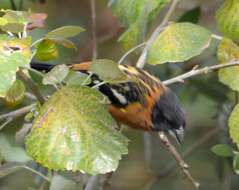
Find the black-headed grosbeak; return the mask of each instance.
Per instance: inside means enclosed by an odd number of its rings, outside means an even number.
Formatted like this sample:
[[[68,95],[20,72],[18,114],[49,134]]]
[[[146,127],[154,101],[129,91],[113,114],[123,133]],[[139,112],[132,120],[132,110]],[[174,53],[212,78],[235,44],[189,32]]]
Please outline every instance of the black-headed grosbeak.
[[[174,92],[173,92],[167,87],[161,83],[159,79],[151,75],[147,72],[141,69],[126,65],[119,65],[120,70],[126,74],[129,78],[133,77],[138,79],[136,83],[134,80],[121,83],[113,84],[108,83],[98,86],[99,91],[108,97],[111,103],[108,107],[109,112],[117,122],[125,124],[133,128],[148,131],[164,131],[175,137],[178,142],[181,143],[183,139],[185,124],[185,116],[178,99]],[[87,73],[90,67],[91,62],[84,62],[82,63],[69,65],[70,68],[76,71]],[[49,71],[54,66],[47,64],[31,63],[32,69]],[[92,82],[91,86],[95,85],[101,81],[97,75],[93,74],[91,76]]]

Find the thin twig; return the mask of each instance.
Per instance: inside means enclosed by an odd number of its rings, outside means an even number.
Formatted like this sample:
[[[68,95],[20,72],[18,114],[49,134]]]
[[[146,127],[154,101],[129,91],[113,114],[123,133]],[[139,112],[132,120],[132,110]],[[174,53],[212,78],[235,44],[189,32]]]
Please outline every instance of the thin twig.
[[[224,37],[214,34],[210,35],[213,36],[211,37],[218,40],[222,40],[223,38]]]
[[[17,7],[14,0],[10,0],[11,6],[12,11],[13,10],[17,10]]]
[[[169,151],[174,157],[182,171],[185,175],[188,180],[193,184],[196,189],[198,189],[200,185],[197,181],[193,178],[188,169],[188,166],[182,158],[181,156],[176,149],[171,143],[167,137],[164,133],[165,132],[160,132],[158,133],[159,138],[167,148]]]
[[[92,58],[93,60],[97,58],[97,53],[98,55],[97,48],[97,42],[96,27],[96,11],[95,0],[90,0],[91,12],[92,28]]]
[[[188,157],[196,150],[202,145],[207,142],[207,141],[211,139],[211,137],[218,133],[220,130],[217,128],[213,128],[212,130],[207,132],[203,137],[201,137],[193,144],[186,150],[181,154],[184,159]],[[166,176],[172,171],[172,169],[176,167],[177,163],[174,161],[172,162],[162,170],[162,172],[158,175],[156,176],[159,178]]]
[[[198,75],[202,74],[206,74],[210,72],[218,70],[223,68],[235,66],[239,65],[239,61],[234,61],[227,63],[204,67],[205,68],[198,69],[195,67],[190,71],[188,72],[173,78],[163,81],[164,86],[165,85],[169,85],[178,82],[184,82],[184,80],[192,77]]]
[[[19,6],[18,10],[22,11],[23,10],[23,6],[24,0],[20,0],[19,5]]]
[[[43,174],[37,171],[32,168],[25,165],[23,165],[22,168],[26,169],[32,172],[33,173],[37,174],[38,175],[44,179],[49,182],[51,182],[51,179],[46,176]]]
[[[146,60],[148,51],[152,44],[158,36],[168,22],[172,14],[180,0],[172,0],[172,3],[169,9],[164,18],[160,24],[154,31],[146,43],[146,45],[136,64],[137,67],[142,68],[144,67]]]
[[[43,104],[45,102],[45,98],[44,97],[40,92],[38,88],[34,82],[20,69],[17,73],[17,74],[30,88],[32,92],[36,97],[40,103],[41,104]]]
[[[146,45],[146,43],[144,42],[134,47],[128,51],[122,56],[118,62],[118,64],[122,64],[123,62],[126,58],[126,57],[137,49],[141,47]]]
[[[0,131],[14,119],[12,118],[8,118],[2,125],[1,123],[0,130]]]
[[[13,119],[17,118],[29,112],[36,104],[31,104],[33,105],[29,105],[21,108],[17,110],[15,110],[11,112],[1,115],[0,116],[0,121],[2,121],[6,119],[12,118]]]

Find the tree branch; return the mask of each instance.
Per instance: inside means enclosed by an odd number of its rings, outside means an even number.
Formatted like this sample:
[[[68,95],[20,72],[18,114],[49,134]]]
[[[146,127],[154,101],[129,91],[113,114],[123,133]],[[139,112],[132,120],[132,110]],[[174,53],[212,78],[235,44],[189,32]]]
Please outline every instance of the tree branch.
[[[181,154],[184,159],[188,157],[197,149],[203,144],[209,140],[213,136],[219,132],[219,129],[217,128],[215,128],[211,130],[206,133],[206,134],[199,138],[199,140],[198,140],[193,144],[186,150]],[[160,177],[167,176],[172,170],[172,169],[176,167],[177,164],[178,163],[174,161],[167,166],[162,171],[159,175],[156,176],[160,178],[162,178]]]
[[[40,92],[38,88],[34,82],[20,69],[19,71],[18,69],[17,75],[25,82],[27,83],[30,88],[32,92],[36,97],[40,103],[41,104],[43,104],[45,102],[45,98],[44,97]]]
[[[199,189],[200,184],[193,178],[188,169],[188,166],[177,151],[176,149],[171,143],[167,137],[164,133],[165,132],[159,132],[158,134],[159,138],[167,148],[169,151],[174,157],[182,171],[188,180],[193,184],[196,189]]]
[[[6,119],[12,118],[13,119],[17,118],[29,112],[36,104],[31,104],[33,105],[29,105],[21,108],[17,110],[15,110],[11,112],[1,115],[0,116],[0,121],[2,121]]]
[[[97,42],[96,27],[96,15],[95,0],[90,0],[91,12],[92,28],[91,26],[92,34],[92,58],[93,60],[97,58]]]
[[[178,82],[184,82],[184,80],[192,77],[198,75],[202,74],[206,74],[213,71],[216,71],[223,68],[235,66],[239,65],[239,61],[232,61],[232,62],[210,66],[199,69],[196,68],[199,66],[194,67],[191,71],[188,72],[173,78],[163,81],[164,86],[165,85],[169,85]]]
[[[154,31],[146,43],[146,45],[136,64],[137,67],[142,68],[144,67],[146,60],[148,51],[152,44],[158,36],[163,29],[164,27],[168,22],[172,14],[180,0],[172,0],[172,3],[169,9],[164,18],[160,24]]]
[[[26,106],[14,111],[1,115],[0,116],[0,121],[6,120],[0,125],[0,129],[1,131],[4,127],[15,119],[29,112],[36,104],[31,104],[33,105]]]

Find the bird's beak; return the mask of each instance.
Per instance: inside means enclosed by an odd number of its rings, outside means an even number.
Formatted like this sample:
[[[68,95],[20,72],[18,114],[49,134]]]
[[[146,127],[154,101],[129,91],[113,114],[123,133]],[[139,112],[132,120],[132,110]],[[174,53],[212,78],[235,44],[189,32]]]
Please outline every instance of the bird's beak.
[[[174,129],[169,131],[169,133],[175,140],[176,138],[177,143],[181,145],[183,141],[184,137],[184,127],[182,126],[181,125],[179,129]]]

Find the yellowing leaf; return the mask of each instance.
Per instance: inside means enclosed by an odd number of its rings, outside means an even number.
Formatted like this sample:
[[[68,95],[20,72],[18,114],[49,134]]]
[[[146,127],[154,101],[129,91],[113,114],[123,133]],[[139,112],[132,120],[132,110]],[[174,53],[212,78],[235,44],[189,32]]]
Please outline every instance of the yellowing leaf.
[[[8,104],[12,105],[16,105],[20,103],[21,101],[22,100],[23,100],[25,93],[26,90],[24,84],[21,80],[16,80],[12,85],[8,91],[7,92],[6,97],[5,95],[5,100]]]
[[[226,36],[232,39],[237,42],[239,42],[239,1],[237,0],[225,0],[223,4],[217,12],[216,17],[216,18],[219,28],[225,35]]]
[[[108,112],[105,103],[105,97],[96,90],[87,87],[71,86],[67,86],[57,92],[44,104],[40,114],[35,120],[31,131],[26,140],[26,148],[28,153],[39,163],[45,167],[55,170],[63,170],[80,171],[85,173],[94,174],[105,173],[113,171],[117,168],[121,155],[127,153],[127,146],[128,140],[119,132],[115,130],[116,124],[115,122]]]
[[[233,110],[229,118],[229,132],[230,136],[232,139],[235,144],[236,142],[238,149],[239,147],[239,104],[237,104]]]
[[[168,26],[156,39],[149,50],[148,57],[148,62],[151,64],[160,64],[168,62],[179,62],[187,60],[193,57],[198,55],[210,45],[211,37],[211,33],[207,30],[201,26],[189,23],[176,23]]]
[[[55,42],[49,39],[44,39],[44,40],[40,42],[37,46],[36,51],[37,49],[36,53],[36,57],[37,59],[42,61],[46,61],[50,60],[55,59],[58,57],[59,53],[57,48]]]
[[[5,97],[7,92],[15,80],[16,78],[16,72],[20,66],[27,66],[29,63],[32,57],[32,53],[30,49],[30,41],[27,39],[18,39],[6,36],[7,35],[0,35],[0,97]]]
[[[220,64],[231,62],[229,61],[239,61],[239,46],[234,43],[233,42],[232,40],[225,38],[220,42],[217,53],[217,55]],[[239,91],[239,66],[233,66],[235,67],[224,68],[219,70],[218,75],[220,82],[230,87],[232,90]]]

